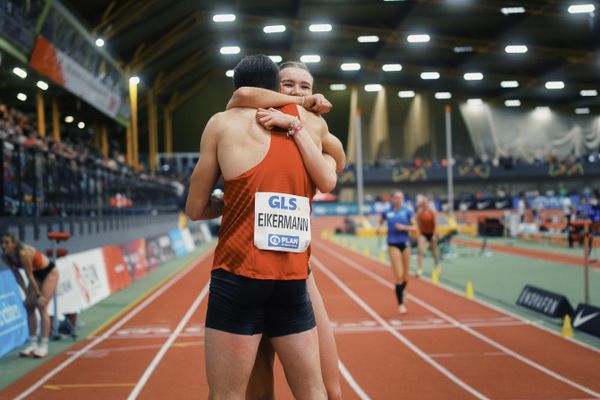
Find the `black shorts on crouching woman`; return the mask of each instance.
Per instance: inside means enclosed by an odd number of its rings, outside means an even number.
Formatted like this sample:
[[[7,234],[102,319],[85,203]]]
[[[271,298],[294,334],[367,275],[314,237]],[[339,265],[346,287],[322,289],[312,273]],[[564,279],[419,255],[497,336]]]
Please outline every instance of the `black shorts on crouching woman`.
[[[236,334],[251,335],[262,333],[269,337],[276,337],[303,332],[315,328],[315,320],[311,302],[307,290],[306,280],[262,280],[249,278],[231,273],[222,269],[212,270],[205,327]]]

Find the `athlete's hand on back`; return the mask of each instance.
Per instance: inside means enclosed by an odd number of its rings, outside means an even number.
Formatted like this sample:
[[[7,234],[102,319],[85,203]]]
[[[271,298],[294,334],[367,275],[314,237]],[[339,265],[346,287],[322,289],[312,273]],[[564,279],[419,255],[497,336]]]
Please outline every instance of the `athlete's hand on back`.
[[[273,108],[267,109],[258,108],[256,116],[257,120],[265,129],[270,130],[275,127],[279,128],[288,129],[294,120],[294,117],[288,114],[283,113],[280,111]]]
[[[313,94],[305,97],[303,106],[307,110],[316,113],[320,115],[330,112],[332,108],[332,104],[321,94]]]

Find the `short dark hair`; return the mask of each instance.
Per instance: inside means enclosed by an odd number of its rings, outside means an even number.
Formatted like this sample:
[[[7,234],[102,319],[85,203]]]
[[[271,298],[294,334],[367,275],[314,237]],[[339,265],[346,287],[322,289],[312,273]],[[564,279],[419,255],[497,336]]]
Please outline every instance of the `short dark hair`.
[[[279,87],[279,67],[266,55],[259,54],[257,55],[250,55],[243,58],[234,69],[233,83],[236,89],[244,86],[249,87],[258,87],[277,91]]]

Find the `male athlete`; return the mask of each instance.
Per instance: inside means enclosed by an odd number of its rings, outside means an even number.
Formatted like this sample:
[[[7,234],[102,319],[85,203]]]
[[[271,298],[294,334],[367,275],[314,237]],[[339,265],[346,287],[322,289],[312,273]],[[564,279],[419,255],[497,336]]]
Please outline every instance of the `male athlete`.
[[[214,115],[208,122],[202,135],[199,160],[192,175],[186,210],[191,219],[209,219],[224,214],[213,264],[206,322],[205,345],[207,374],[210,399],[243,399],[262,334],[269,337],[282,363],[290,387],[296,399],[327,399],[321,375],[314,316],[306,288],[310,237],[310,200],[315,192],[315,186],[324,192],[330,191],[336,184],[335,163],[330,157],[321,154],[320,144],[308,132],[315,132],[317,138],[328,133],[327,126],[322,119],[293,105],[284,107],[285,114],[272,110],[236,108]],[[246,56],[233,71],[235,87],[252,86],[278,90],[278,67],[266,55]],[[224,179],[224,202],[211,197],[210,193],[221,173]],[[257,119],[268,128],[281,127],[286,133],[272,134],[257,123]]]

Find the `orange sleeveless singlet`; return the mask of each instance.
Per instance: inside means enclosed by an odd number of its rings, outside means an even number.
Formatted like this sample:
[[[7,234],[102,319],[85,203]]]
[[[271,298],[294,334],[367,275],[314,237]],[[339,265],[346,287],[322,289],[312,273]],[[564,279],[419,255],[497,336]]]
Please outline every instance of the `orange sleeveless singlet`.
[[[310,247],[301,253],[260,250],[254,244],[255,192],[276,192],[308,197],[312,207],[312,198],[315,193],[315,187],[305,167],[299,150],[293,138],[281,133],[273,132],[271,136],[270,147],[264,159],[249,170],[234,178],[224,181],[224,210],[219,235],[219,240],[213,260],[213,269],[224,269],[234,274],[256,279],[291,280],[308,278],[308,262],[310,254]],[[280,110],[291,115],[299,116],[296,105],[287,105]]]
[[[426,234],[434,234],[434,222],[435,214],[430,210],[428,209],[424,211],[419,211],[417,214],[417,220],[419,228],[421,233]]]

